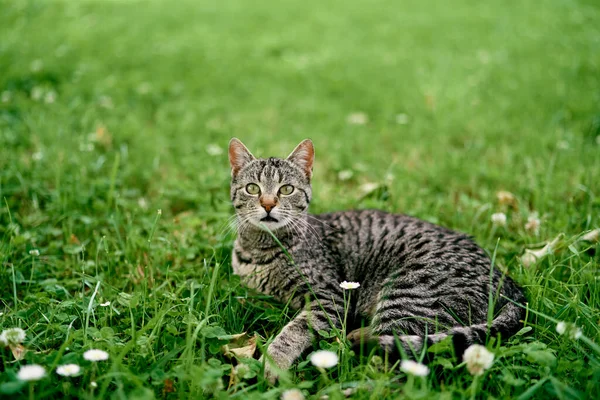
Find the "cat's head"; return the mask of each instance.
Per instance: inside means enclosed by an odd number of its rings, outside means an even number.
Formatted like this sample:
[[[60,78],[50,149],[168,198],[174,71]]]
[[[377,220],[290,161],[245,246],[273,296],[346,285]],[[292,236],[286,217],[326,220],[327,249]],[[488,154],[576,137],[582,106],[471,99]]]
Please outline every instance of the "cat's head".
[[[300,143],[286,159],[273,158],[261,159],[255,158],[239,139],[233,138],[229,144],[229,158],[232,172],[231,189],[231,199],[237,214],[240,225],[251,224],[260,227],[262,223],[272,231],[294,223],[295,219],[307,210],[311,199],[311,180],[314,155],[313,143],[307,139]]]

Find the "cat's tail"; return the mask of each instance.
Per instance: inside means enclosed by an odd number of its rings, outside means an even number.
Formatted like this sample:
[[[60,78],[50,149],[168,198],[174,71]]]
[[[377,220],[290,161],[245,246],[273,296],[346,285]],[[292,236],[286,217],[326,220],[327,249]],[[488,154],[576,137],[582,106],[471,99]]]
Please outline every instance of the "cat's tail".
[[[429,346],[445,339],[450,336],[452,339],[456,356],[461,359],[464,352],[471,344],[485,344],[487,338],[500,336],[501,338],[505,339],[515,334],[522,328],[525,315],[525,310],[518,305],[511,302],[506,302],[498,314],[489,325],[485,323],[453,328],[445,332],[423,336],[411,335],[382,335],[377,337],[380,346],[388,353],[399,353],[398,344],[402,347],[403,352],[408,355],[417,354],[422,350],[424,346]],[[520,303],[525,297],[517,296]]]

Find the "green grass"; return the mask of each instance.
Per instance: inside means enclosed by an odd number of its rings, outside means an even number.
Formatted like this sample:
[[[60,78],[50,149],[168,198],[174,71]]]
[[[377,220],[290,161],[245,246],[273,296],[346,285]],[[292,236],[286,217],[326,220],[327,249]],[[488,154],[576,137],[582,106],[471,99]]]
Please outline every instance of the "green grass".
[[[16,361],[9,349],[0,349],[0,397],[28,397],[30,389],[15,378],[21,365],[37,363],[48,369],[48,377],[30,386],[36,398],[278,398],[285,388],[301,387],[306,396],[342,398],[341,389],[359,387],[353,398],[588,398],[600,391],[600,329],[599,244],[579,241],[581,234],[600,226],[600,12],[597,2],[550,0],[542,3],[514,1],[303,1],[256,2],[226,0],[220,2],[54,1],[1,0],[0,11],[0,328],[21,327],[27,331],[25,360]],[[403,372],[351,355],[333,338],[321,340],[315,347],[339,349],[343,361],[324,376],[304,360],[275,387],[269,386],[260,376],[260,364],[246,360],[249,378],[230,382],[233,361],[223,355],[222,347],[237,333],[257,334],[260,344],[272,339],[294,315],[285,306],[245,289],[231,272],[230,255],[233,237],[226,229],[230,214],[226,145],[232,135],[241,138],[257,156],[287,155],[300,140],[311,136],[316,146],[313,212],[373,207],[412,215],[472,234],[491,255],[496,248],[496,263],[527,289],[529,333],[488,345],[497,356],[493,367],[477,380],[441,348],[426,379],[408,380]],[[526,268],[519,260],[525,248],[538,248],[563,233],[555,253]],[[585,336],[577,341],[555,333],[556,320],[577,323]],[[81,364],[84,371],[76,378],[58,377],[53,367],[70,362]],[[111,359],[92,365],[81,357],[90,347],[108,350]],[[524,230],[524,224],[533,211],[542,219],[538,236]],[[494,229],[489,218],[497,211],[508,214],[508,226]],[[495,194],[504,189],[517,196],[513,206],[500,205]],[[368,116],[367,124],[350,124],[347,116],[360,112]],[[379,189],[365,196],[360,188],[366,183],[377,183]]]

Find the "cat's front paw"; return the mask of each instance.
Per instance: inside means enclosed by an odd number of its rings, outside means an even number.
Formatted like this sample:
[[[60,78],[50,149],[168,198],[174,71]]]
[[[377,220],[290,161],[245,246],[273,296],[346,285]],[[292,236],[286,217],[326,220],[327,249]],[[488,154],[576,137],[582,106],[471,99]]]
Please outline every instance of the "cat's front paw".
[[[262,357],[261,357],[260,361],[264,363],[264,375],[265,379],[271,384],[275,384],[279,378],[282,371],[287,371],[291,366],[294,360],[289,354],[282,353],[271,351],[267,351],[267,355]]]
[[[272,385],[274,385],[277,381],[279,379],[279,375],[269,362],[266,362],[264,366],[264,379]]]

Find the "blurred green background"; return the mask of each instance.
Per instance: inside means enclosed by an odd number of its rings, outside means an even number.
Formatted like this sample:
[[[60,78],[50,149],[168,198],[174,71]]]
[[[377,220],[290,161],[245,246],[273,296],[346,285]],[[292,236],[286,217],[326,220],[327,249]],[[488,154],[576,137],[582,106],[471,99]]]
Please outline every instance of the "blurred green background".
[[[600,225],[600,3],[591,0],[505,1],[314,1],[68,1],[0,0],[0,264],[0,327],[21,326],[28,329],[29,362],[49,363],[63,344],[73,317],[73,353],[91,347],[87,338],[105,328],[115,329],[110,339],[93,339],[109,350],[135,342],[135,333],[163,307],[187,302],[196,282],[208,288],[214,265],[223,264],[213,299],[203,292],[190,313],[202,321],[205,306],[221,318],[214,322],[229,333],[257,330],[267,339],[278,332],[286,320],[279,307],[236,303],[246,292],[230,274],[229,257],[232,240],[226,229],[230,214],[227,144],[232,135],[241,139],[256,156],[286,156],[302,138],[313,138],[316,149],[312,212],[371,207],[407,213],[472,234],[491,254],[499,241],[497,263],[526,287],[531,307],[559,319],[581,323],[589,338],[599,339],[598,254],[573,247],[580,234]],[[161,385],[165,377],[196,383],[191,365],[206,369],[204,347],[190,347],[190,333],[198,322],[182,315],[164,316],[172,330],[149,339],[146,346],[117,366],[134,376],[152,368],[163,372],[152,384]],[[563,363],[552,367],[519,358],[511,373],[527,382],[550,373],[583,393],[597,384],[582,348],[556,341],[553,324],[533,316],[537,339],[550,344]],[[526,246],[538,247],[560,234],[566,235],[559,255],[528,270],[517,260]],[[490,395],[505,397],[521,394],[530,386],[508,378],[487,385]],[[444,382],[430,381],[424,390],[465,392],[464,375],[457,374]],[[122,293],[136,297],[136,303],[120,302],[121,318],[95,307],[101,301],[123,299]],[[507,227],[493,228],[489,216],[497,211],[508,214]],[[525,231],[526,218],[536,215],[542,220],[538,235]],[[168,353],[187,332],[184,358]],[[498,203],[497,191],[510,191],[516,199],[509,204]],[[89,330],[81,324],[93,308],[98,313]],[[103,283],[96,299],[89,299],[98,281]],[[48,397],[60,389],[46,386]],[[41,251],[39,259],[29,253],[32,248]],[[123,396],[129,386],[119,383]]]
[[[548,200],[568,199],[582,183],[593,193],[599,176],[597,171],[600,127],[600,101],[598,8],[591,2],[521,2],[435,1],[309,2],[283,1],[271,4],[229,0],[220,2],[101,1],[3,1],[1,21],[0,85],[5,100],[1,104],[3,195],[12,198],[14,169],[27,179],[32,170],[53,176],[76,165],[70,176],[78,182],[92,182],[108,175],[116,153],[121,155],[117,179],[118,194],[136,189],[166,203],[188,198],[202,201],[227,184],[228,168],[225,149],[229,137],[238,136],[258,156],[285,155],[305,136],[314,139],[317,153],[315,185],[316,209],[325,210],[356,205],[358,195],[352,185],[341,184],[336,179],[338,171],[353,170],[356,181],[382,181],[386,172],[395,177],[390,208],[435,217],[437,213],[452,214],[460,195],[479,198],[504,188],[522,193],[538,208],[548,208]],[[105,130],[106,143],[89,152],[90,133]],[[40,152],[44,159],[28,163],[27,156]],[[348,123],[355,113],[367,123]],[[89,196],[103,197],[103,189]]]

